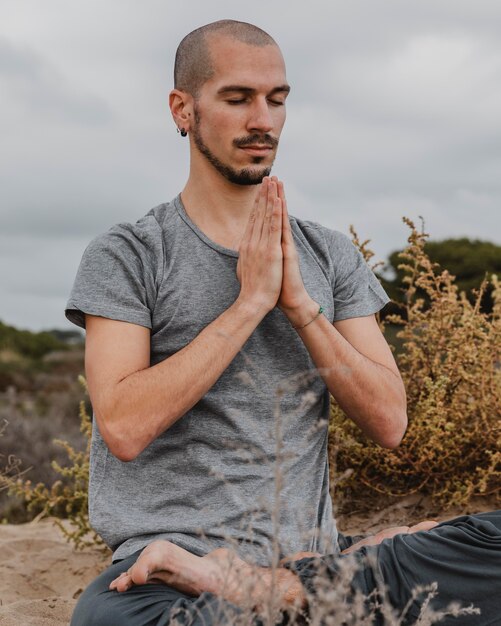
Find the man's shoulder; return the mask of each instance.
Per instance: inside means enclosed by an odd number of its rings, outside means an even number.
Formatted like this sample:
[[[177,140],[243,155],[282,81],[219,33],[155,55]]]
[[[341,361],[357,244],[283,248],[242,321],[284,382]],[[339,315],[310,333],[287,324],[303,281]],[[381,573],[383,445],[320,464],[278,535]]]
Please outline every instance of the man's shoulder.
[[[348,236],[342,232],[323,225],[317,222],[298,218],[293,216],[289,216],[292,230],[301,235],[313,246],[319,246],[326,247],[332,252],[337,251],[341,254],[345,251],[353,249],[354,245]]]
[[[121,246],[134,247],[156,248],[162,239],[163,232],[168,226],[170,220],[175,210],[173,201],[160,204],[152,208],[144,215],[134,222],[119,222],[94,237],[89,244],[89,248],[96,248]]]

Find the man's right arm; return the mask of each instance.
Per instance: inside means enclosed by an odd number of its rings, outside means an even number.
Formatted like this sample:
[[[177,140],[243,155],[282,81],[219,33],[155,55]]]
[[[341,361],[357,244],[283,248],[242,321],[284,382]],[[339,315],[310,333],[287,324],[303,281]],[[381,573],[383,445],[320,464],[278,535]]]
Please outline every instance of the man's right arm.
[[[134,324],[86,315],[86,374],[95,415],[101,434],[113,454],[123,461],[132,460],[150,443],[195,405],[215,383],[250,336],[266,312],[255,308],[252,304],[238,300],[210,324],[190,343],[175,354],[150,368],[150,330]]]
[[[281,208],[276,192],[276,186],[263,184],[241,243],[237,274],[241,285],[240,295],[234,303],[209,325],[189,344],[160,363],[150,367],[150,329],[138,325],[86,314],[86,345],[85,364],[90,396],[100,433],[112,453],[123,462],[133,460],[154,440],[194,406],[216,382],[240,350],[262,319],[277,303],[282,282]]]

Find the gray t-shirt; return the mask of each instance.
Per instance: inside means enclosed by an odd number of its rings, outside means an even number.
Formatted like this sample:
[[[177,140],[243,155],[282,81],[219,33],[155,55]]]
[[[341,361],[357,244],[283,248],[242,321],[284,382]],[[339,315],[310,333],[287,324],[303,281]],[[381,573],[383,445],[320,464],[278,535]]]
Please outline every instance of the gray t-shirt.
[[[275,534],[281,556],[300,551],[335,552],[337,534],[329,491],[327,448],[329,393],[302,341],[282,312],[276,307],[266,315],[220,378],[198,403],[131,462],[122,462],[110,453],[93,420],[89,494],[89,512],[92,525],[114,552],[113,560],[122,559],[156,539],[168,539],[199,555],[224,545],[233,545],[243,556],[263,565],[270,562]],[[241,289],[235,272],[239,253],[211,241],[189,218],[178,195],[172,202],[157,206],[135,224],[121,223],[93,240],[84,253],[66,310],[67,319],[84,328],[85,313],[137,324],[151,329],[151,365],[157,364],[183,348],[235,301]],[[356,248],[345,235],[315,223],[290,218],[304,284],[311,297],[324,307],[324,315],[331,321],[373,314],[384,306],[388,297]],[[276,478],[280,475],[283,484],[277,497]]]

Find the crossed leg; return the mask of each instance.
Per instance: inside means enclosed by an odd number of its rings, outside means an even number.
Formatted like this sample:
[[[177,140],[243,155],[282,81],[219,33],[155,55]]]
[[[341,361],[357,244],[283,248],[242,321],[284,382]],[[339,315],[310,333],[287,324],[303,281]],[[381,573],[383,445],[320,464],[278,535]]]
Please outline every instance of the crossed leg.
[[[430,601],[435,610],[445,610],[454,601],[464,605],[473,604],[478,610],[470,615],[464,614],[459,622],[453,617],[442,619],[441,624],[483,626],[501,624],[501,511],[471,516],[464,516],[435,526],[427,530],[423,528],[389,537],[374,545],[369,541],[345,555],[307,556],[273,572],[265,568],[255,568],[245,563],[229,551],[223,549],[210,553],[204,557],[197,557],[167,542],[154,542],[143,551],[135,563],[124,573],[111,582],[109,589],[128,593],[136,587],[150,582],[171,585],[190,595],[209,592],[243,608],[253,607],[259,613],[263,599],[272,587],[282,607],[304,607],[314,600],[319,573],[335,586],[345,559],[354,558],[359,562],[360,572],[353,578],[352,591],[369,595],[375,591],[379,582],[387,587],[389,600],[396,611],[408,607],[407,617],[418,619],[425,599],[418,596],[413,600],[413,588],[437,583],[439,593]],[[375,564],[373,571],[368,571],[368,559]]]

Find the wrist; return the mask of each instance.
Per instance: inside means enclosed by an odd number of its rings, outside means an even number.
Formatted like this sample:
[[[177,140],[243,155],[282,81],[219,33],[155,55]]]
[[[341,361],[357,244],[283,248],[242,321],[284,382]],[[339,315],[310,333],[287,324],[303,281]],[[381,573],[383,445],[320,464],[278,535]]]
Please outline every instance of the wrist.
[[[270,310],[268,306],[263,301],[246,297],[239,295],[235,301],[233,306],[243,318],[255,321],[258,323],[263,319]]]
[[[287,308],[281,307],[281,309],[286,316],[293,327],[301,327],[306,325],[315,318],[319,311],[320,306],[316,301],[311,298],[309,298],[302,303],[292,308]]]

